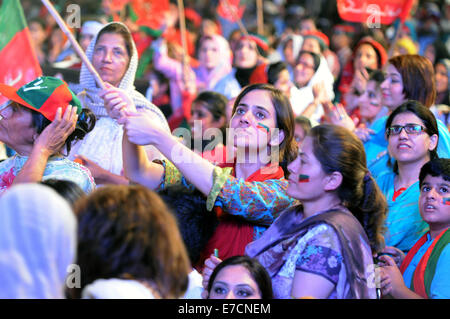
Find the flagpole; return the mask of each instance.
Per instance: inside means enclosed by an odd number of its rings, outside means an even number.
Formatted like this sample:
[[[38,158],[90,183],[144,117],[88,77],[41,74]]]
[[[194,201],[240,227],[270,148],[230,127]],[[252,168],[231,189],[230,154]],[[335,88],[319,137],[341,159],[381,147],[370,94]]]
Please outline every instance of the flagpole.
[[[391,58],[394,52],[396,42],[398,41],[400,34],[404,24],[402,20],[400,19],[399,18],[399,22],[396,28],[395,27],[395,32],[394,37],[390,45],[388,53],[388,58]],[[387,64],[387,62],[385,66],[386,68]]]
[[[68,38],[74,49],[83,62],[94,77],[97,83],[101,89],[107,89],[103,81],[100,76],[91,63],[73,35],[70,31],[66,24],[54,7],[48,0],[41,0],[49,12],[53,17],[61,29],[65,34]]]
[[[225,0],[226,5],[231,13],[234,19],[237,23],[241,31],[244,36],[248,36],[249,35],[248,32],[243,24],[241,19],[239,17],[237,13],[235,12],[234,7],[231,7],[231,6],[228,1],[229,0]]]
[[[188,54],[186,36],[186,27],[184,9],[184,5],[183,0],[177,0],[178,4],[179,18],[180,26],[181,38],[183,55],[182,62],[183,77],[183,81],[186,85],[186,70],[188,62],[188,57],[187,59]]]
[[[256,0],[257,10],[257,26],[258,34],[263,35],[264,33],[264,25],[263,6],[263,0]]]

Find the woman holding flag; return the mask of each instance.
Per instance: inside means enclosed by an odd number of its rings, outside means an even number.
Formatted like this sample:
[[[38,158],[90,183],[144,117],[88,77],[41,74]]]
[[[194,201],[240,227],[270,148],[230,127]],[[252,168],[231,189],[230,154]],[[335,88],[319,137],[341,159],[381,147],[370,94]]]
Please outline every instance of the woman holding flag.
[[[260,237],[277,216],[280,211],[296,202],[286,194],[287,181],[282,167],[293,160],[296,155],[296,144],[293,138],[294,118],[289,101],[280,91],[268,84],[255,84],[245,87],[237,98],[233,110],[233,114],[227,134],[229,150],[236,148],[235,156],[228,157],[229,161],[216,166],[184,146],[178,139],[161,129],[156,118],[150,114],[130,114],[120,120],[125,130],[123,155],[126,176],[131,180],[153,189],[163,189],[172,184],[182,184],[188,187],[194,186],[207,196],[206,202],[208,210],[214,210],[219,217],[220,223],[204,251],[198,266],[203,267],[203,260],[217,248],[222,258],[243,254],[245,246],[250,242]],[[153,144],[169,160],[159,164],[149,162],[139,145]],[[110,107],[115,108],[113,100]]]
[[[77,158],[90,169],[98,184],[128,184],[128,180],[122,176],[122,141],[123,129],[114,119],[114,112],[105,105],[104,99],[116,99],[125,94],[132,99],[137,111],[148,110],[155,115],[166,132],[170,132],[167,121],[161,111],[135,89],[134,83],[138,62],[138,56],[134,42],[128,29],[125,25],[119,22],[113,22],[104,26],[90,44],[86,52],[88,58],[106,86],[105,90],[101,89],[85,63],[83,63],[80,76],[80,84],[73,88],[78,95],[84,107],[91,109],[97,117],[97,122],[93,131],[87,135],[84,141],[75,145],[70,154],[71,159]],[[158,152],[149,151],[150,159],[159,158]]]

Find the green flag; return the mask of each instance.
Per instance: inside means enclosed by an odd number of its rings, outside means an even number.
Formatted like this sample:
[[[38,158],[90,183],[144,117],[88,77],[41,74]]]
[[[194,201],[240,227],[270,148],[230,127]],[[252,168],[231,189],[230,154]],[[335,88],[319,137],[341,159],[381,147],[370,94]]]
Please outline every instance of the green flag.
[[[31,39],[21,4],[19,0],[3,0],[0,9],[0,60],[2,64],[0,68],[0,82],[9,85],[19,88],[25,84],[42,75],[41,69],[35,53],[31,44]],[[3,96],[0,96],[0,105],[8,100]]]

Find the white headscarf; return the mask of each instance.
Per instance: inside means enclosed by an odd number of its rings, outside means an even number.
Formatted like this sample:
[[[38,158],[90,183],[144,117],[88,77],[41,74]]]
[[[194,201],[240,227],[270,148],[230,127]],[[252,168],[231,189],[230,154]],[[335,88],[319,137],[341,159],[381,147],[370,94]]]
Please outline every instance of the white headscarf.
[[[217,47],[218,50],[217,55],[219,55],[219,62],[212,71],[207,70],[205,66],[201,65],[196,69],[197,77],[198,82],[203,82],[204,90],[213,90],[218,81],[231,72],[232,68],[231,61],[232,63],[232,53],[227,40],[223,37],[219,35],[213,35],[205,37],[211,39]]]
[[[132,45],[129,66],[120,83],[118,88],[125,90],[132,98],[135,103],[137,108],[146,108],[156,113],[156,115],[160,117],[163,122],[168,123],[160,110],[146,99],[142,94],[135,90],[134,82],[138,65],[138,53],[134,41],[132,41]],[[86,65],[83,62],[80,75],[80,85],[75,87],[74,88],[76,95],[84,90],[86,91],[86,97],[80,96],[84,107],[89,107],[94,112],[97,117],[105,116],[109,117],[104,106],[104,100],[99,97],[98,94],[101,90],[97,85],[94,77],[88,69]],[[91,62],[92,60],[94,49],[98,36],[98,34],[91,42],[86,51],[86,55]],[[104,26],[101,30],[113,24],[117,24],[121,25],[129,31],[127,27],[123,23],[117,22],[112,22]]]
[[[330,100],[333,100],[335,96],[333,89],[334,82],[334,78],[330,70],[327,62],[325,58],[320,54],[320,63],[318,68],[306,86],[299,88],[295,87],[291,88],[291,96],[290,100],[295,116],[301,115],[308,105],[314,101],[314,97],[312,89],[315,84],[322,82],[324,83],[327,94]],[[320,118],[324,115],[324,111],[322,105],[319,105],[310,119],[316,123],[320,123]]]
[[[85,138],[74,145],[69,155],[69,159],[73,160],[76,155],[83,155],[96,163],[103,168],[117,175],[121,175],[123,167],[122,152],[122,147],[123,127],[118,124],[115,120],[109,117],[104,106],[104,101],[99,95],[101,89],[97,87],[95,79],[83,62],[80,75],[80,85],[70,86],[80,99],[84,107],[89,108],[97,116],[97,121],[93,130]],[[164,129],[170,132],[167,121],[160,109],[146,99],[144,95],[135,90],[134,82],[138,63],[138,55],[134,41],[132,41],[132,45],[129,66],[120,83],[119,88],[125,90],[133,100],[138,111],[144,109],[148,110],[155,114]],[[91,62],[98,34],[91,42],[86,52],[86,55]],[[161,154],[152,146],[147,148],[147,152],[153,154],[149,159],[162,158]],[[105,28],[112,24],[119,24],[128,29],[123,23],[117,22],[113,22],[103,26]]]
[[[0,198],[0,298],[17,299],[27,299],[64,298],[64,286],[67,275],[68,266],[74,262],[76,251],[76,219],[67,201],[49,187],[37,184],[23,184],[11,187]]]
[[[88,285],[83,289],[82,294],[82,299],[155,299],[155,298],[150,290],[142,284],[137,281],[133,280],[127,280],[114,278],[112,279],[99,279]]]

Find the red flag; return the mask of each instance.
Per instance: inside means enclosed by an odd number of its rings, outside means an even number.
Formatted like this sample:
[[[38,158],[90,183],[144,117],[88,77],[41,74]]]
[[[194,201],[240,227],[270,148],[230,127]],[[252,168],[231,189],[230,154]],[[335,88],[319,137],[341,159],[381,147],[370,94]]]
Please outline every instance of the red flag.
[[[408,17],[414,0],[337,0],[337,6],[340,17],[344,20],[352,22],[356,22],[372,24],[376,23],[385,24],[392,24],[399,17],[403,23]]]
[[[18,88],[42,75],[42,71],[31,43],[31,38],[20,1],[3,1],[0,8],[0,61],[2,61],[2,66],[0,69],[0,83],[7,84]],[[8,100],[4,97],[0,95],[0,105]]]
[[[148,27],[152,29],[160,29],[163,23],[165,18],[165,13],[169,12],[169,0],[131,0],[132,9],[137,19],[135,22],[140,26],[144,26]]]
[[[240,0],[220,0],[217,10],[218,14],[225,19],[230,21],[233,22],[237,22],[236,16],[240,18],[238,19],[242,19],[244,11],[245,11],[245,5],[241,6],[240,5]],[[233,12],[234,10],[235,14],[233,14],[232,10]]]

